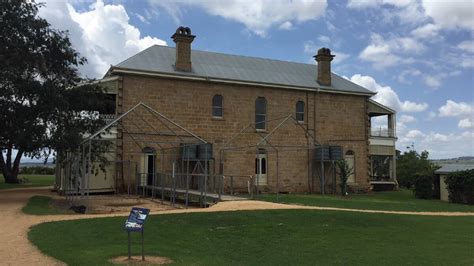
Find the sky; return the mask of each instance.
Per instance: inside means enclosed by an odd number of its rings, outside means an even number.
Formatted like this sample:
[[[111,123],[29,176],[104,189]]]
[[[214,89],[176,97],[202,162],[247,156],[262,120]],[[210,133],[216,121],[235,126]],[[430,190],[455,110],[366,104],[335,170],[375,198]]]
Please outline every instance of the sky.
[[[67,30],[74,47],[88,59],[88,64],[80,68],[82,75],[91,78],[101,78],[110,67],[154,44],[175,46],[170,37],[179,25],[188,26],[196,37],[193,43],[193,49],[290,61],[311,64],[315,64],[313,56],[320,47],[329,47],[336,56],[332,65],[333,72],[377,93],[373,99],[397,111],[397,148],[404,152],[407,146],[413,145],[417,151],[428,150],[432,159],[474,156],[474,1],[387,0],[327,1],[297,0],[205,0],[201,1],[181,0],[169,0],[89,1],[69,0],[59,1],[43,0],[45,6],[40,9],[39,16],[47,19],[54,29]],[[373,127],[383,127],[387,121],[373,119]]]

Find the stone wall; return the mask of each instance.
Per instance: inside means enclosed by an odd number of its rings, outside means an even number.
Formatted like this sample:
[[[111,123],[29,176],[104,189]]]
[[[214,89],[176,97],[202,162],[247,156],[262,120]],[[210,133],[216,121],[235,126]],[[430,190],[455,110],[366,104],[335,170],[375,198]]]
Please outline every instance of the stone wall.
[[[305,101],[305,123],[299,123],[289,120],[268,139],[272,146],[281,146],[276,149],[269,146],[265,147],[268,159],[268,185],[263,189],[275,192],[278,185],[280,191],[303,192],[310,191],[313,183],[315,191],[319,191],[319,178],[317,166],[312,163],[314,150],[306,148],[315,144],[311,135],[315,136],[317,143],[343,146],[345,152],[351,149],[355,154],[356,182],[360,185],[368,185],[368,130],[367,97],[342,94],[322,93],[307,91],[194,81],[130,75],[123,75],[119,92],[118,112],[125,112],[138,103],[143,102],[207,141],[213,144],[215,162],[212,167],[217,175],[219,171],[219,161],[223,161],[223,171],[225,175],[245,176],[255,175],[255,164],[256,144],[290,114],[294,116],[297,101]],[[258,97],[265,97],[267,101],[267,130],[260,133],[250,127],[225,146],[235,148],[221,153],[224,144],[255,119],[255,101]],[[137,117],[131,116],[123,122],[128,131],[136,128],[165,132],[170,130],[149,113],[143,112]],[[124,160],[139,160],[141,148],[125,131],[123,135],[123,154],[118,157]],[[212,97],[217,94],[223,95],[223,119],[212,118]],[[180,138],[160,136],[146,137],[156,140],[180,142]],[[235,178],[244,188],[248,177]],[[278,153],[279,170],[277,176],[277,149]],[[155,126],[151,129],[145,121]],[[294,148],[281,148],[288,145]]]

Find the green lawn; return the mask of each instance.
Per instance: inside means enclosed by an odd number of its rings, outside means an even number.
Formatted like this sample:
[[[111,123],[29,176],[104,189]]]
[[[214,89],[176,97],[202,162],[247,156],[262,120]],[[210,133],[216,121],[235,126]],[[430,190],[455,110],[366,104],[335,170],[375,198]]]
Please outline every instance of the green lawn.
[[[145,227],[145,254],[169,257],[179,265],[376,265],[382,264],[387,265],[473,265],[474,261],[473,249],[474,239],[472,232],[474,225],[474,217],[441,217],[359,213],[307,210],[274,210],[270,211],[256,211],[159,215],[149,217]],[[70,265],[107,265],[109,258],[127,254],[127,235],[123,229],[125,217],[106,218],[45,223],[33,227],[27,236],[43,252],[65,262]],[[139,254],[139,234],[135,233],[133,249],[135,254]]]
[[[52,186],[54,183],[54,176],[52,175],[19,175],[19,178],[26,178],[28,179],[30,183],[22,184],[8,184],[4,183],[4,177],[0,175],[1,180],[0,181],[0,190],[3,189],[15,188],[28,187]]]
[[[67,212],[58,210],[50,206],[49,203],[51,201],[51,197],[45,196],[32,196],[22,210],[24,213],[34,215],[47,215],[64,214],[69,212]]]
[[[474,206],[470,205],[456,204],[445,202],[438,200],[425,200],[415,198],[412,191],[404,189],[405,190],[381,192],[374,192],[371,194],[351,195],[346,197],[331,195],[324,196],[313,194],[280,194],[278,201],[275,194],[267,194],[259,195],[256,199],[261,200],[284,203],[305,205],[327,207],[335,207],[357,209],[384,210],[401,211],[422,211],[445,212],[474,212]]]

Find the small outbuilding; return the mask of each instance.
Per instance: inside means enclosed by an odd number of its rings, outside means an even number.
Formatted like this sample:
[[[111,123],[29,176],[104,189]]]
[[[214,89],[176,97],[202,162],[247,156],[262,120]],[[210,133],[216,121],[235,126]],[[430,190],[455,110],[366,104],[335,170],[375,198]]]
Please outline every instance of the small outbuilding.
[[[440,200],[445,201],[449,201],[449,197],[447,196],[449,195],[445,181],[446,178],[448,174],[459,171],[469,170],[474,169],[474,164],[448,164],[443,166],[439,169],[434,172],[438,176],[439,180],[440,196]]]

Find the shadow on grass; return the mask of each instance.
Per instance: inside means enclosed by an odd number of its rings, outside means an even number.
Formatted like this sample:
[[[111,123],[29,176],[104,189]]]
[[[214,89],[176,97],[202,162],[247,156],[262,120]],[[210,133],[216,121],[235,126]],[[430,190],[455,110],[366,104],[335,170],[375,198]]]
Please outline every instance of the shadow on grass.
[[[25,214],[36,215],[48,215],[67,214],[71,214],[74,212],[66,210],[62,210],[55,208],[50,204],[52,199],[51,197],[45,196],[34,196],[29,199],[27,203],[22,209],[22,210]]]

